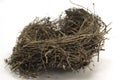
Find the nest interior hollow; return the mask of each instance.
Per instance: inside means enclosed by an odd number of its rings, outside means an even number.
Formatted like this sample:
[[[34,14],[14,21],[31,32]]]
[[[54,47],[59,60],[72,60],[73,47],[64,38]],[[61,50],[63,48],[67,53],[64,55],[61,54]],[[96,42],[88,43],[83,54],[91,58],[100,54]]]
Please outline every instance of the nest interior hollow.
[[[75,71],[85,67],[86,66],[88,66],[92,60],[92,57],[100,53],[98,52],[101,50],[104,43],[105,38],[104,36],[107,32],[106,26],[104,22],[99,17],[94,14],[91,13],[86,10],[78,8],[71,8],[66,10],[65,11],[65,16],[63,17],[61,17],[55,20],[52,21],[51,22],[49,17],[41,19],[37,18],[23,29],[23,30],[18,38],[17,43],[14,48],[13,50],[13,54],[11,56],[8,61],[8,63],[13,71],[16,71],[20,73],[20,75],[27,75],[31,76],[35,75],[35,77],[38,73],[51,70],[55,70],[60,69],[66,71]]]

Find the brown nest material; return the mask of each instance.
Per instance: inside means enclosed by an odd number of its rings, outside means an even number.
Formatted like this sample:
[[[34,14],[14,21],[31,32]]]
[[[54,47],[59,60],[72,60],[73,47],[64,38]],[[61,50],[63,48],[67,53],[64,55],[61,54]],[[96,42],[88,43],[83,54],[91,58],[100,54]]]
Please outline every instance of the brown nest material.
[[[104,35],[108,32],[107,27],[103,21],[99,17],[94,14],[91,13],[86,10],[78,8],[71,8],[67,10],[65,10],[65,16],[52,21],[50,21],[50,17],[41,19],[37,18],[31,23],[25,27],[18,39],[17,43],[13,50],[13,53],[10,58],[9,58],[7,63],[10,65],[11,69],[12,70],[19,73],[19,74],[23,76],[27,76],[31,77],[32,75],[36,76],[40,73],[53,70],[74,71],[76,71],[89,65],[92,60],[93,57],[97,55],[98,55],[99,58],[99,51],[101,51],[104,43],[105,38]]]

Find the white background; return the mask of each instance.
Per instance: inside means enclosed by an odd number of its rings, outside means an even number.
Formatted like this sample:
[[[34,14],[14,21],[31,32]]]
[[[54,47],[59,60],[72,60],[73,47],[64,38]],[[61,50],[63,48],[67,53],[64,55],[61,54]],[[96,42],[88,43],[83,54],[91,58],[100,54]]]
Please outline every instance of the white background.
[[[12,53],[12,49],[14,46],[16,42],[17,38],[24,27],[26,25],[30,22],[36,17],[41,17],[49,16],[53,18],[53,19],[58,17],[64,10],[69,8],[72,7],[77,7],[69,2],[69,0],[0,0],[0,80],[25,80],[22,78],[16,77],[7,67],[4,61],[4,59],[9,57]],[[90,9],[92,12],[93,10],[94,12],[92,3],[95,3],[95,13],[99,15],[104,21],[106,24],[112,23],[109,27],[113,28],[112,29],[107,36],[110,40],[107,40],[104,47],[106,50],[100,54],[100,62],[96,62],[96,57],[94,61],[95,67],[92,67],[93,71],[86,70],[84,73],[83,71],[76,73],[72,73],[58,74],[50,76],[50,78],[47,78],[47,76],[37,78],[37,80],[120,80],[120,11],[119,6],[120,8],[120,4],[119,0],[71,0],[74,2],[85,7]]]

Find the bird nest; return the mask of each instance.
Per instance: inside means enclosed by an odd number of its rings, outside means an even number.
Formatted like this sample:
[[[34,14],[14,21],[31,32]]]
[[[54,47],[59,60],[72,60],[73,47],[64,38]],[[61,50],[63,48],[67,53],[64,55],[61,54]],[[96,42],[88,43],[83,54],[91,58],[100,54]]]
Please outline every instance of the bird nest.
[[[65,16],[63,17],[60,16],[58,19],[52,21],[51,22],[49,17],[41,19],[37,18],[35,20],[25,27],[18,38],[16,46],[13,49],[13,53],[10,58],[9,58],[7,63],[10,65],[11,70],[16,71],[14,72],[19,72],[20,75],[25,76],[25,75],[30,76],[36,76],[40,73],[53,70],[74,71],[76,71],[89,65],[95,55],[99,57],[99,51],[101,51],[104,44],[105,39],[104,35],[108,32],[107,27],[103,21],[96,15],[87,11],[88,10],[77,8],[71,8],[66,10],[65,11]]]

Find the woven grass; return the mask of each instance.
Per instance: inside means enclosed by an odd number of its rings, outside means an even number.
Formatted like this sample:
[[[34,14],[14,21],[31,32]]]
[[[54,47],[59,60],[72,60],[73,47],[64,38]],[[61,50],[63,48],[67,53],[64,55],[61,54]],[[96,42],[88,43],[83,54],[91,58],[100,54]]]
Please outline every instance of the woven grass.
[[[103,44],[104,46],[104,42],[105,38],[104,35],[108,32],[106,24],[96,15],[87,11],[87,10],[82,9],[78,8],[71,8],[67,10],[65,10],[65,16],[52,21],[50,21],[50,17],[41,19],[37,18],[23,29],[13,50],[13,54],[11,56],[8,60],[8,64],[9,64],[12,71],[19,72],[20,75],[25,76],[23,75],[32,76],[36,76],[40,73],[53,70],[74,71],[80,70],[82,68],[89,65],[92,60],[93,56],[98,56],[98,60],[99,58],[99,53],[102,49]]]

